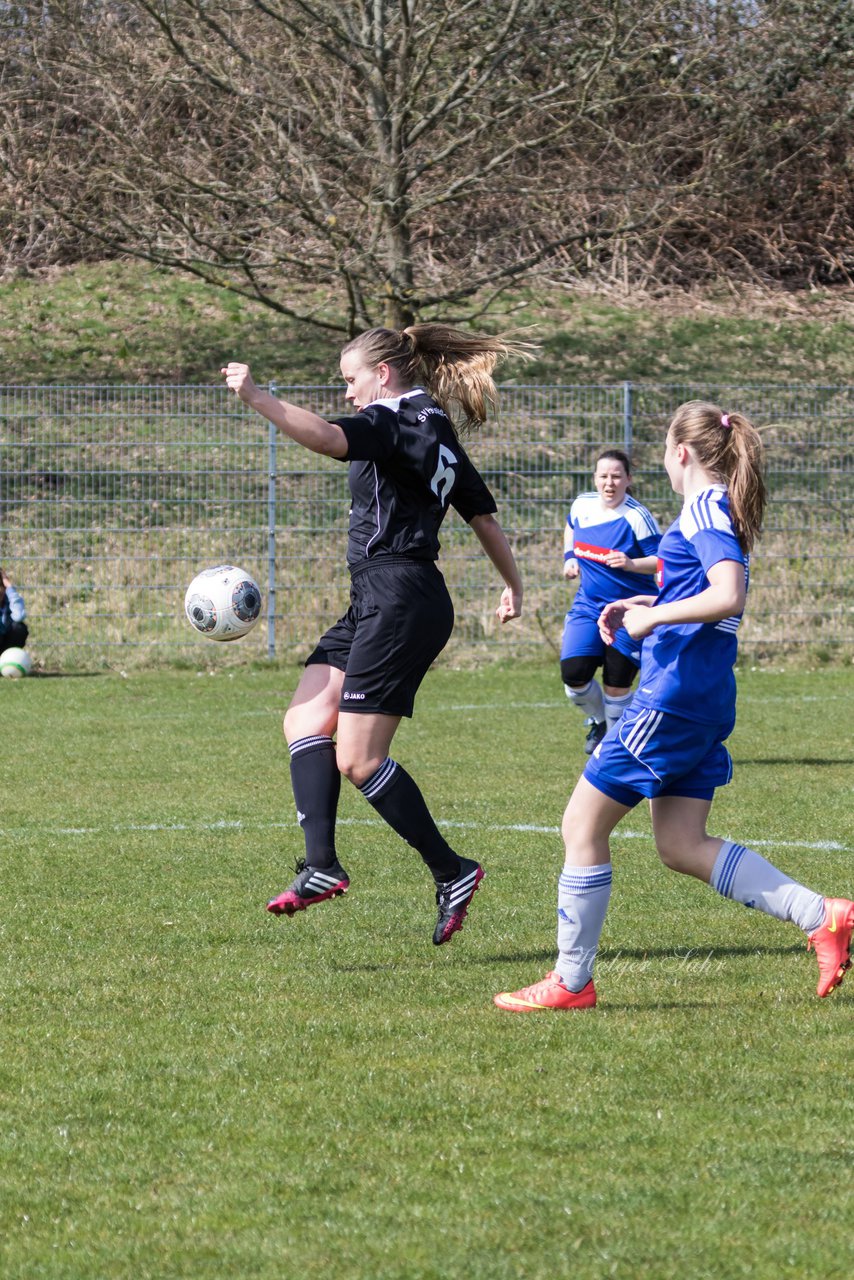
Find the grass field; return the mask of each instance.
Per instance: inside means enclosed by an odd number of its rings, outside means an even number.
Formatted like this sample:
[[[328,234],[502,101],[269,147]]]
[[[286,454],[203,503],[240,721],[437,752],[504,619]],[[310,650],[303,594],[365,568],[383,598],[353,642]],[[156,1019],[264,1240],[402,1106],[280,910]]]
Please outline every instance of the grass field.
[[[178,272],[159,271],[135,262],[105,262],[51,270],[29,277],[0,280],[0,384],[120,382],[133,383],[219,383],[219,367],[230,358],[248,359],[259,377],[287,383],[326,383],[337,378],[337,354],[342,341],[333,333],[299,323]],[[541,348],[537,362],[526,366],[502,365],[501,378],[548,383],[611,383],[621,381],[848,384],[854,376],[851,316],[853,289],[778,291],[712,289],[693,295],[670,289],[656,297],[593,293],[581,283],[575,290],[542,279],[506,295],[503,309],[482,322],[491,329],[524,330]]]
[[[440,668],[426,680],[414,723],[403,725],[393,752],[414,774],[459,851],[482,858],[488,873],[464,931],[440,951],[430,945],[434,914],[428,879],[416,855],[383,827],[361,797],[345,785],[339,851],[353,881],[349,895],[288,922],[269,917],[263,903],[287,884],[299,845],[278,721],[295,676],[291,669],[238,668],[214,677],[189,671],[3,682],[4,722],[11,737],[3,818],[0,1271],[5,1280],[314,1280],[597,1280],[601,1277],[688,1280],[848,1275],[852,1264],[854,978],[825,1002],[815,998],[816,967],[800,933],[662,870],[651,851],[647,813],[632,814],[614,841],[615,884],[597,976],[601,1005],[593,1012],[512,1017],[492,1008],[491,993],[537,979],[552,964],[560,812],[583,759],[581,719],[567,706],[552,666],[494,666],[469,672]],[[843,671],[745,671],[740,676],[740,721],[732,741],[736,779],[717,799],[713,830],[759,846],[792,875],[829,894],[854,891],[850,733],[854,688]]]

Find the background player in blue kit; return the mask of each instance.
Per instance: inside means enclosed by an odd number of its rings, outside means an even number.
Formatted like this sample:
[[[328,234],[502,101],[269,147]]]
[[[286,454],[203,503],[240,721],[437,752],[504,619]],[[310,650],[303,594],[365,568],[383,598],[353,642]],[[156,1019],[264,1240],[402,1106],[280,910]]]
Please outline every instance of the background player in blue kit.
[[[752,424],[740,414],[726,414],[713,404],[693,401],[679,407],[668,429],[664,462],[674,490],[685,498],[682,513],[660,540],[659,596],[639,596],[607,605],[599,621],[606,641],[612,644],[621,628],[644,643],[638,692],[616,731],[607,736],[591,758],[569,801],[562,826],[566,858],[558,889],[558,958],[554,970],[533,986],[494,996],[497,1007],[512,1012],[593,1007],[596,1001],[592,972],[611,889],[610,834],[623,817],[644,798],[649,798],[655,844],[665,865],[709,883],[719,894],[802,927],[819,963],[818,995],[825,998],[841,981],[850,964],[854,901],[824,897],[793,881],[748,846],[707,835],[706,823],[715,789],[731,780],[731,760],[723,743],[734,728],[736,636],[748,589],[748,554],[759,531],[765,503],[761,439]]]
[[[593,476],[595,491],[582,492],[573,502],[566,522],[564,540],[564,577],[581,580],[565,622],[559,659],[566,695],[586,717],[589,727],[584,749],[589,755],[632,702],[631,686],[640,665],[640,645],[624,632],[619,632],[613,645],[605,645],[597,624],[603,607],[614,600],[651,589],[649,578],[656,570],[660,531],[652,514],[628,493],[631,480],[629,457],[620,449],[606,449],[597,458]],[[602,669],[602,686],[593,676],[600,664]]]
[[[342,772],[391,827],[419,852],[435,879],[438,914],[432,942],[441,946],[460,928],[484,872],[478,861],[458,856],[440,833],[414,780],[388,754],[401,717],[411,716],[420,681],[450,638],[454,618],[452,601],[436,562],[439,551],[438,531],[450,504],[471,526],[505,584],[496,613],[501,622],[520,616],[523,585],[509,544],[495,517],[495,501],[461,444],[449,414],[457,412],[465,429],[482,425],[497,393],[491,376],[499,356],[525,349],[485,335],[469,335],[435,322],[400,330],[372,329],[345,345],[340,358],[347,396],[357,412],[332,421],[273,397],[255,385],[246,364],[231,363],[223,370],[228,386],[286,435],[311,450],[348,462],[352,498],[347,557],[351,575],[350,609],[323,635],[309,658],[284,719],[294,796],[305,839],[305,857],[290,888],[267,904],[272,913],[290,915],[348,890],[350,879],[338,860],[334,833]]]

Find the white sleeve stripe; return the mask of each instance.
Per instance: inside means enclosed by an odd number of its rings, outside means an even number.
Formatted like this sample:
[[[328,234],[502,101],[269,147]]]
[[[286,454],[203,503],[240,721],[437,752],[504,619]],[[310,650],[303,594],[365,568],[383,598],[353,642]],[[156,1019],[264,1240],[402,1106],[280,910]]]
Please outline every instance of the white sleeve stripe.
[[[628,494],[626,500],[626,504],[639,515],[650,534],[657,535],[660,531],[656,521],[650,512],[639,502]]]
[[[701,495],[698,501],[697,508],[697,514],[698,524],[702,527],[707,529],[714,526],[714,515],[710,505],[708,495]]]
[[[713,492],[705,491],[697,496],[682,512],[679,519],[680,530],[686,538],[690,539],[696,533],[715,529],[734,535],[734,531],[729,517],[716,499],[717,495]]]

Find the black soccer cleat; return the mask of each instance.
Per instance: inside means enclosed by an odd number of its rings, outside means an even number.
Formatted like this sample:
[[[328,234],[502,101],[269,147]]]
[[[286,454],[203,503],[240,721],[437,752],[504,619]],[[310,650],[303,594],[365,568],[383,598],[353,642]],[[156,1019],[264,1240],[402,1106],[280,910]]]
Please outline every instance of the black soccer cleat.
[[[309,906],[340,895],[346,892],[350,883],[347,874],[337,861],[331,867],[321,868],[306,866],[304,859],[299,859],[294,867],[298,875],[288,889],[268,903],[266,909],[276,915],[293,915]]]
[[[438,910],[438,917],[433,936],[434,945],[439,946],[447,942],[453,934],[461,929],[471,900],[485,874],[483,869],[477,862],[460,857],[460,873],[454,880],[440,884],[437,888],[436,899]]]
[[[607,721],[597,721],[592,717],[586,722],[589,726],[589,730],[586,736],[584,748],[586,754],[591,755],[607,733]]]

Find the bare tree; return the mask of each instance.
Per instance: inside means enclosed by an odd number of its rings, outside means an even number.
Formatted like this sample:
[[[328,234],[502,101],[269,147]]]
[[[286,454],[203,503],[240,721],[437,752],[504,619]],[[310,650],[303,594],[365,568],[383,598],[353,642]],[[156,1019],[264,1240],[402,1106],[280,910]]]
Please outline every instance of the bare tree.
[[[346,331],[434,314],[472,319],[515,281],[540,269],[681,280],[785,254],[799,242],[791,217],[803,190],[815,141],[828,176],[844,123],[844,73],[826,61],[824,88],[810,77],[798,44],[834,0],[791,0],[786,4],[589,0],[512,0],[488,7],[479,0],[243,0],[12,0],[0,17],[12,36],[0,85],[0,167],[8,194],[7,220],[20,228],[24,214],[79,240],[80,253],[128,254],[187,271],[294,317]],[[810,216],[828,268],[844,273],[844,183],[813,197]],[[804,11],[776,64],[783,81],[797,63],[801,96],[822,105],[819,128],[782,93],[769,84],[763,64],[783,21]],[[820,231],[821,217],[835,199],[836,222]],[[777,228],[767,226],[767,210],[776,203],[782,213]],[[770,197],[755,174],[769,175],[776,188]],[[778,146],[784,113],[788,148]]]
[[[189,0],[129,0],[124,4],[59,0],[32,38],[31,87],[37,84],[41,108],[26,157],[6,155],[6,165],[39,202],[110,254],[126,253],[190,271],[290,315],[352,330],[380,320],[398,325],[435,308],[461,307],[467,299],[506,287],[561,247],[598,245],[624,233],[638,215],[623,202],[586,198],[587,218],[542,161],[574,133],[600,131],[623,93],[607,70],[610,60],[642,61],[622,5],[515,0],[490,8],[475,0],[284,0],[220,6]]]

